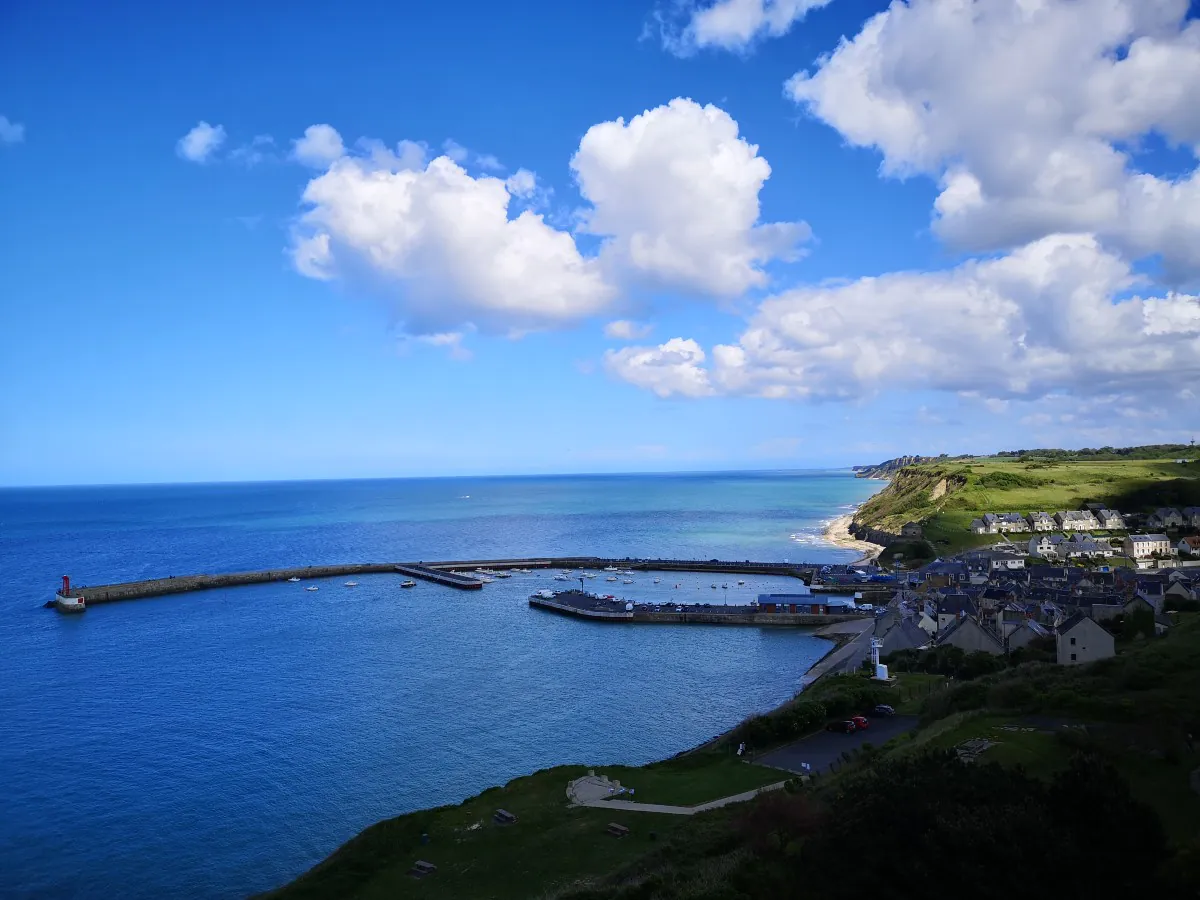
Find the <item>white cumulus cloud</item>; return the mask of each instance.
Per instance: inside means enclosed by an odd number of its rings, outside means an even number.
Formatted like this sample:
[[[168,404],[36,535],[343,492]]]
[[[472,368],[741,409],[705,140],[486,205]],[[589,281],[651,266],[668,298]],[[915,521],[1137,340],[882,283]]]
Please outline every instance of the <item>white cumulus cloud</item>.
[[[536,174],[524,168],[518,170],[506,179],[505,183],[509,193],[516,197],[527,198],[532,197],[538,189]]]
[[[415,169],[416,145],[408,144],[397,155],[381,145],[368,145],[368,156],[345,156],[307,184],[303,197],[306,208],[297,227],[292,249],[294,263],[301,274],[321,278],[355,275],[388,288],[409,331],[419,334],[453,333],[468,322],[490,332],[522,331],[564,324],[601,311],[613,297],[613,290],[602,276],[596,261],[582,257],[571,235],[547,225],[541,216],[527,210],[509,219],[510,193],[502,180],[487,176],[473,177],[445,155]]]
[[[211,156],[224,142],[226,138],[226,132],[222,125],[213,126],[205,121],[201,121],[177,142],[176,149],[179,156],[186,160],[197,163],[205,163]]]
[[[1055,232],[1092,232],[1131,259],[1160,253],[1170,278],[1182,280],[1200,275],[1200,174],[1171,179],[1141,171],[1134,149],[1151,132],[1194,152],[1200,141],[1200,23],[1186,18],[1188,0],[912,0],[892,6],[867,21],[858,34],[788,82],[786,92],[815,116],[837,129],[851,144],[879,149],[885,175],[929,175],[941,185],[934,218],[935,232],[955,246],[976,251],[1015,247]]]
[[[639,323],[628,320],[616,320],[605,324],[603,333],[609,338],[621,340],[637,340],[645,337],[652,331],[652,325]]]
[[[833,285],[798,288],[764,300],[735,344],[714,346],[708,367],[698,346],[687,360],[688,382],[663,378],[654,383],[646,373],[674,342],[655,348],[625,348],[619,361],[632,363],[609,368],[628,381],[661,394],[686,393],[678,384],[702,384],[713,392],[778,398],[855,399],[886,390],[938,390],[982,399],[993,412],[1005,410],[1007,400],[1031,400],[1066,391],[1078,396],[1127,394],[1165,397],[1200,379],[1200,297],[1174,293],[1159,297],[1128,296],[1138,282],[1127,263],[1088,235],[1053,235],[994,259],[970,261],[944,272],[900,272]]]
[[[735,51],[744,51],[760,39],[784,35],[811,11],[826,6],[832,0],[717,0],[706,4],[676,3],[670,13],[659,12],[657,16],[664,48],[677,55],[686,56],[701,48],[712,47]]]
[[[314,124],[305,129],[304,136],[293,141],[292,158],[303,165],[318,169],[324,169],[345,154],[346,150],[339,132],[328,124]]]
[[[5,115],[0,115],[0,144],[14,144],[23,142],[25,135],[25,127],[23,124],[11,121]]]
[[[605,367],[616,377],[663,397],[678,395],[693,397],[707,396],[713,393],[705,363],[706,353],[695,340],[680,338],[673,338],[656,347],[631,347],[607,351],[605,355]]]
[[[771,167],[739,133],[737,123],[722,110],[679,99],[634,117],[592,126],[570,163],[588,206],[576,212],[583,232],[600,236],[598,251],[582,253],[572,233],[550,223],[528,207],[545,208],[552,191],[530,170],[519,168],[506,178],[470,174],[447,154],[430,160],[426,144],[402,140],[394,150],[378,140],[360,139],[351,152],[331,125],[312,125],[295,145],[294,157],[324,170],[305,187],[303,211],[293,233],[291,255],[299,273],[319,279],[351,278],[392,295],[405,328],[414,333],[454,333],[469,325],[486,332],[515,334],[566,325],[608,310],[626,288],[651,286],[728,299],[767,284],[766,262],[795,257],[797,243],[810,235],[805,223],[759,224],[759,194]]]
[[[761,265],[771,260],[796,258],[798,244],[812,235],[804,222],[759,224],[759,193],[772,171],[756,146],[740,137],[737,122],[720,108],[680,98],[626,120],[619,119],[590,127],[570,163],[584,198],[592,205],[581,213],[582,230],[606,238],[602,256],[610,268],[654,284],[722,297],[734,297],[768,282]]]

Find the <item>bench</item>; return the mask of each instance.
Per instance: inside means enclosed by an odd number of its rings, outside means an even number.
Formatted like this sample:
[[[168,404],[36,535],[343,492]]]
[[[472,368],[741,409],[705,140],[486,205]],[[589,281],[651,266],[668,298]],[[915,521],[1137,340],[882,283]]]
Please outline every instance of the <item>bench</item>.
[[[506,825],[515,824],[517,820],[517,817],[509,811],[502,809],[498,809],[494,814],[493,819],[497,824]]]
[[[623,837],[629,834],[629,829],[626,827],[617,823],[609,823],[606,830],[608,834],[618,838]]]
[[[407,874],[415,878],[422,878],[434,873],[437,868],[435,864],[422,860],[417,860]]]

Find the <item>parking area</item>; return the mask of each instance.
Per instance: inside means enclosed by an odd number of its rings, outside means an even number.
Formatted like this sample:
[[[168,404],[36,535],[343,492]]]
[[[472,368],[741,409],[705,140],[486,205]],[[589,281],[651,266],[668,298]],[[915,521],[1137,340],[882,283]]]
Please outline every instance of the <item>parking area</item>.
[[[860,747],[868,741],[877,747],[891,738],[914,729],[918,722],[917,716],[896,716],[888,717],[871,717],[868,729],[849,734],[822,731],[784,747],[765,754],[755,759],[755,763],[801,773],[801,763],[808,763],[815,771],[827,771],[833,762],[840,759],[841,754],[847,750]]]

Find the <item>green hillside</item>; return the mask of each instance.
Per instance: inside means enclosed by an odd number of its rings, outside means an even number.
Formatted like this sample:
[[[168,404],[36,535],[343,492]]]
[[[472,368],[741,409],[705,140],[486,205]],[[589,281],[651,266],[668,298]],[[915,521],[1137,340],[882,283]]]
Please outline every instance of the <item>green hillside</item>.
[[[1200,505],[1200,463],[1180,464],[1172,459],[1080,459],[987,457],[909,466],[897,472],[889,486],[866,502],[855,515],[855,523],[897,533],[904,523],[913,519],[924,524],[926,537],[945,550],[995,541],[995,535],[972,535],[969,531],[970,522],[986,513],[1074,510],[1089,502],[1101,502],[1124,512],[1148,512],[1159,506]]]

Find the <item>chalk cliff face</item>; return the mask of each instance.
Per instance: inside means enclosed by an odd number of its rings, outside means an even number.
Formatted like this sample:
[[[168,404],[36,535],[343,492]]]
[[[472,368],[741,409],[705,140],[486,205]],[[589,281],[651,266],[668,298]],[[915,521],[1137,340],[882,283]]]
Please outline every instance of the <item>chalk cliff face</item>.
[[[852,467],[857,477],[864,478],[889,479],[901,469],[907,466],[927,462],[937,461],[935,457],[910,456],[902,456],[873,465],[857,466]]]

